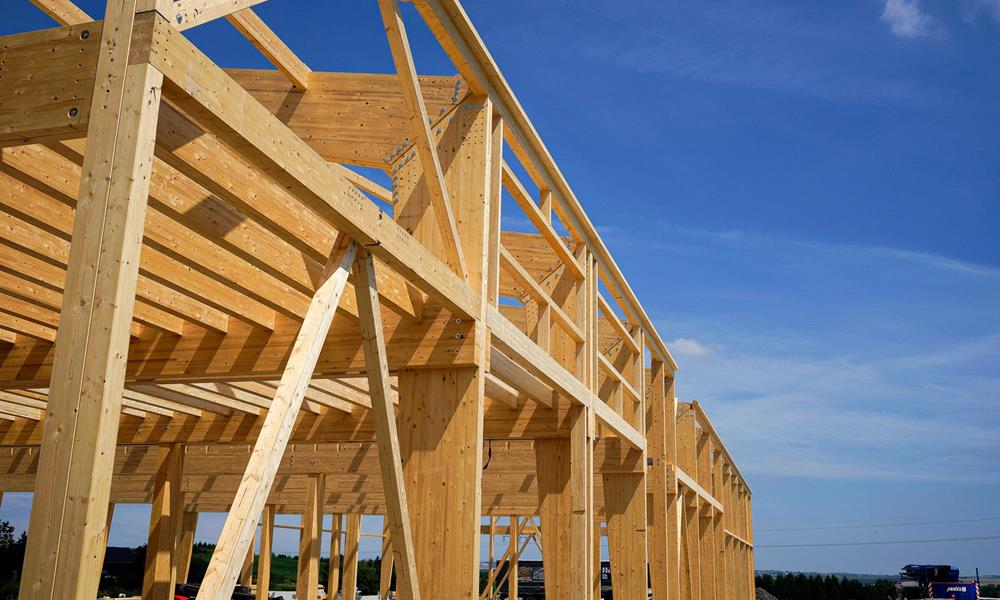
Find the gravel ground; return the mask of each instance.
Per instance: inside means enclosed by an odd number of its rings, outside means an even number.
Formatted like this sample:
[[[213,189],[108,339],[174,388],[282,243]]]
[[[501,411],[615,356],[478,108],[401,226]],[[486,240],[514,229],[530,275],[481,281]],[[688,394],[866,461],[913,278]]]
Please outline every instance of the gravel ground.
[[[765,590],[761,588],[756,588],[756,600],[778,600],[774,595]]]

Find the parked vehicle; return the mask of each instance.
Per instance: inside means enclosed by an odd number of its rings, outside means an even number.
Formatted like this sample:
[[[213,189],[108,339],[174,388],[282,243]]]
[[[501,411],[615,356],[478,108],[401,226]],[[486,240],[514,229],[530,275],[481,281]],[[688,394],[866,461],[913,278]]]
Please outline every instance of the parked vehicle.
[[[959,570],[948,565],[923,565],[911,564],[903,567],[900,574],[901,581],[896,584],[897,600],[926,599],[963,600],[979,600],[979,582],[961,582]]]

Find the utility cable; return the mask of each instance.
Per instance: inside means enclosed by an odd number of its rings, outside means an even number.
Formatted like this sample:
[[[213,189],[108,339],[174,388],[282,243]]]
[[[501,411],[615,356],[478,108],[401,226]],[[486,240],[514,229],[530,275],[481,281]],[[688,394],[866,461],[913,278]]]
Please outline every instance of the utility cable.
[[[816,547],[870,546],[875,545],[910,544],[952,542],[981,541],[990,540],[1000,540],[1000,535],[988,536],[957,538],[923,539],[917,540],[870,541],[864,542],[824,543],[790,544],[771,544],[755,545],[755,548],[793,548]]]

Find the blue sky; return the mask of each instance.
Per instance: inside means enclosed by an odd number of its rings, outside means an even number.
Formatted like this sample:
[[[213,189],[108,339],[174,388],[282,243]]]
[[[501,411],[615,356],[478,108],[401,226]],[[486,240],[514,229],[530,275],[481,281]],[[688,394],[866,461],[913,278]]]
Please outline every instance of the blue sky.
[[[766,548],[771,544],[927,539],[1000,535],[1000,519],[956,524],[783,532],[768,529],[1000,518],[1000,259],[1000,103],[1000,0],[770,0],[575,2],[512,0],[502,3],[468,0],[469,14],[681,365],[678,395],[702,402],[753,485],[758,568],[892,573],[908,562],[943,562],[1000,574],[1000,541],[820,548]],[[387,72],[393,69],[374,2],[271,0],[258,11],[314,69]],[[193,31],[192,39],[224,66],[268,66],[227,23]],[[406,4],[418,69],[431,75],[455,71]],[[0,34],[45,26],[51,22],[27,2],[14,2],[7,10]],[[140,543],[148,513],[136,508],[117,514],[112,543]],[[0,516],[26,523],[27,497],[13,494],[5,500]],[[220,519],[206,518],[198,536],[208,540]],[[101,2],[80,2],[97,16]],[[516,228],[523,222],[514,214],[505,223]]]

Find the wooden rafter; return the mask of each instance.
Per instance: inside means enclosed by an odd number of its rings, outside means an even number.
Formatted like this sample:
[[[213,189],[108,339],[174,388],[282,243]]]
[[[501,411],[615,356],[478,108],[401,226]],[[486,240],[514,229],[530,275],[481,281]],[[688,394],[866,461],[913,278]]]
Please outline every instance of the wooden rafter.
[[[252,9],[247,8],[233,13],[226,16],[227,20],[245,37],[297,87],[304,90],[309,88],[309,79],[311,71],[266,24]]]

